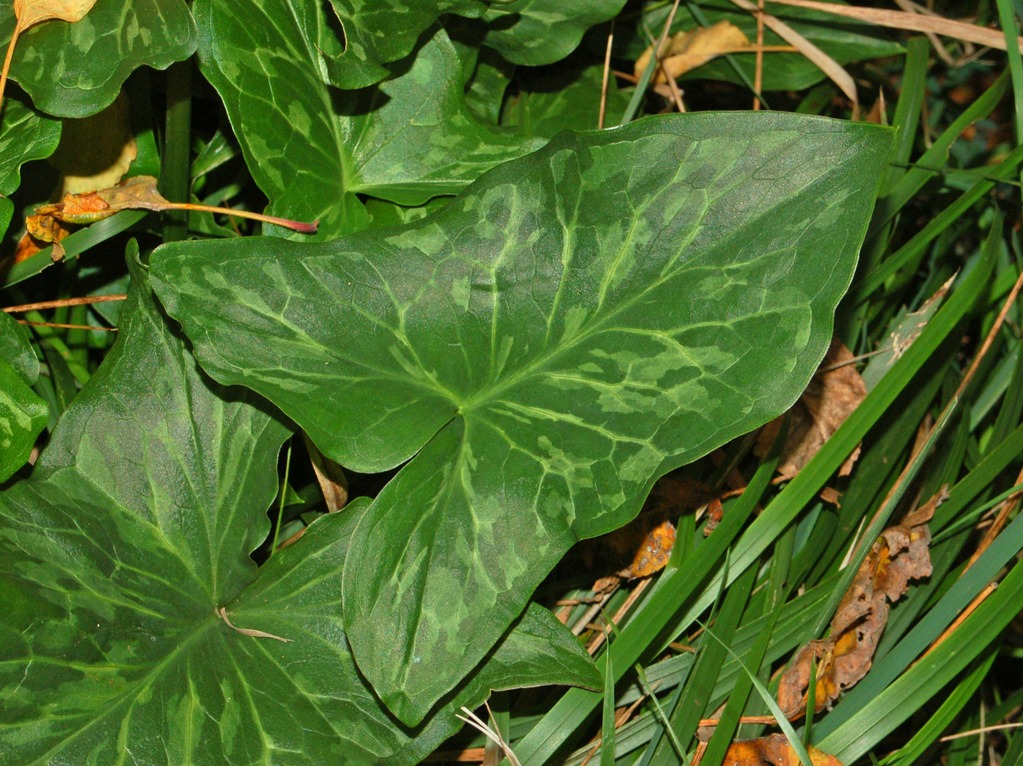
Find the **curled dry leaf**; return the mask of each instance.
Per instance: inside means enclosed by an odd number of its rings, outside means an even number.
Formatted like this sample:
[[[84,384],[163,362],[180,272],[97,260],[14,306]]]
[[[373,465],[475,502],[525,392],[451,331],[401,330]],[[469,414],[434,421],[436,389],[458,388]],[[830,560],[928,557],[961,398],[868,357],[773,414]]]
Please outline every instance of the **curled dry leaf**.
[[[77,194],[67,194],[59,202],[40,206],[26,220],[27,233],[19,245],[15,263],[33,255],[49,242],[54,246],[54,259],[58,261],[61,250],[59,244],[70,232],[69,225],[87,225],[104,219],[124,210],[139,210],[162,211],[175,209],[213,212],[268,222],[303,233],[315,233],[318,222],[306,223],[248,212],[188,203],[177,203],[166,200],[157,190],[157,179],[150,176],[137,176],[126,179],[111,187]]]
[[[786,416],[790,418],[789,429],[778,470],[783,476],[790,477],[798,473],[823,446],[826,441],[847,419],[866,396],[866,385],[852,362],[853,354],[836,338],[816,373],[802,396],[787,414],[770,422],[761,430],[754,450],[757,456],[762,458],[769,454]],[[858,446],[840,468],[839,475],[844,476],[849,474],[859,454]]]
[[[664,71],[668,72],[672,78],[677,78],[721,55],[738,52],[751,48],[751,43],[740,29],[727,21],[721,21],[709,27],[698,27],[692,30],[678,33],[664,41],[659,55],[664,68],[655,72],[653,82],[657,84],[666,82]],[[639,78],[646,68],[653,52],[652,45],[636,60],[635,73]]]
[[[303,433],[303,439],[309,455],[311,464],[315,474],[328,511],[332,513],[340,510],[348,503],[348,486],[347,479],[342,468],[339,464],[322,454],[312,441],[307,434]]]
[[[800,760],[783,734],[774,734],[757,739],[737,742],[730,745],[723,762],[728,766],[799,766]],[[837,758],[809,745],[806,752],[810,755],[813,766],[844,766]]]
[[[799,650],[780,680],[778,694],[778,704],[789,718],[796,719],[805,711],[812,662],[816,662],[815,710],[819,711],[834,701],[846,689],[856,684],[870,669],[873,655],[887,623],[890,605],[903,596],[910,580],[926,577],[932,572],[929,554],[930,532],[928,524],[937,506],[947,497],[944,489],[926,504],[908,515],[903,522],[884,531],[872,547],[839,605],[832,621],[829,639],[811,642]]]

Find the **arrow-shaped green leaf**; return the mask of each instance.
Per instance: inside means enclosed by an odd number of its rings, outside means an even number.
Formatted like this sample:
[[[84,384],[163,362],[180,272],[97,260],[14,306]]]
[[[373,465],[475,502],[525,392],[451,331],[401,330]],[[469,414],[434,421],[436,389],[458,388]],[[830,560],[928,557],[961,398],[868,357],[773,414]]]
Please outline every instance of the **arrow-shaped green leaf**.
[[[413,731],[396,724],[359,676],[347,645],[340,607],[341,567],[364,502],[312,524],[304,538],[275,556],[259,572],[249,555],[268,532],[266,509],[277,489],[277,453],[289,430],[248,392],[220,388],[203,375],[152,301],[143,271],[136,266],[117,346],[64,415],[31,478],[13,484],[0,495],[0,593],[5,609],[0,636],[0,764],[135,762],[156,765],[251,763],[298,764],[414,764],[460,726],[454,715],[460,705],[476,706],[494,688],[553,683],[597,683],[596,671],[575,640],[547,611],[532,606],[475,676],[439,712]],[[221,608],[236,628],[268,632],[289,642],[236,632],[218,613]]]
[[[405,204],[419,204],[433,196],[455,194],[488,168],[537,148],[543,142],[483,124],[469,111],[464,98],[464,73],[452,42],[440,27],[427,34],[414,55],[385,69],[392,79],[376,87],[342,93],[324,80],[322,46],[328,22],[320,2],[275,0],[257,5],[239,0],[197,1],[195,11],[200,31],[200,60],[203,73],[220,93],[254,178],[270,199],[273,214],[303,220],[319,219],[321,240],[366,228],[367,216],[356,194],[364,194]]]
[[[356,660],[383,700],[405,723],[415,723],[484,656],[573,541],[615,528],[634,516],[656,477],[769,420],[794,402],[830,342],[833,312],[849,281],[892,138],[885,128],[776,114],[698,114],[642,121],[625,129],[557,138],[540,152],[490,171],[438,213],[398,229],[368,231],[326,244],[300,245],[271,239],[171,245],[152,256],[157,294],[189,335],[200,363],[219,381],[247,385],[268,397],[304,428],[326,455],[359,471],[380,471],[410,460],[360,521],[344,566],[344,614]]]

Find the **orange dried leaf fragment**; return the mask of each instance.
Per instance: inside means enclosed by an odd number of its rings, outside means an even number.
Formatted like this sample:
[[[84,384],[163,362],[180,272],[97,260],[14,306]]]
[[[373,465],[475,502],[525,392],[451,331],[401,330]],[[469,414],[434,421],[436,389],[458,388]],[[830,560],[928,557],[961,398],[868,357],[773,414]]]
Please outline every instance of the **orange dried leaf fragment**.
[[[774,734],[757,739],[737,742],[730,745],[723,762],[724,766],[800,766],[800,759],[783,734]],[[813,766],[844,766],[837,758],[809,745],[806,752],[810,755]]]
[[[805,711],[812,663],[816,663],[815,710],[819,711],[836,700],[841,693],[857,683],[869,671],[876,648],[887,623],[890,605],[905,595],[909,581],[929,576],[931,572],[929,553],[930,531],[927,523],[946,496],[943,491],[909,515],[901,523],[885,530],[873,545],[840,603],[831,624],[830,637],[824,640],[811,642],[799,650],[779,682],[778,704],[791,720],[800,717]]]
[[[667,564],[675,542],[676,532],[674,525],[669,521],[665,520],[646,533],[631,562],[623,577],[640,578],[649,576],[663,569]]]

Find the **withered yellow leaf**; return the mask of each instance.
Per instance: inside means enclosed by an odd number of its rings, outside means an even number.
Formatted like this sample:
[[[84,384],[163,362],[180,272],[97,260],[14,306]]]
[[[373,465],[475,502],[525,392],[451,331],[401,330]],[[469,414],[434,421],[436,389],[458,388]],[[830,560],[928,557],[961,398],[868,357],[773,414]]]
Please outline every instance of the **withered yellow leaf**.
[[[68,22],[76,22],[81,20],[92,8],[97,0],[14,0],[14,9],[18,22],[18,28],[22,31],[38,23],[50,20],[60,20]]]
[[[680,32],[667,39],[661,49],[660,57],[664,68],[672,78],[676,78],[708,62],[718,56],[742,51],[751,47],[751,43],[741,30],[729,22],[723,20],[709,27],[699,27],[689,31]],[[652,45],[637,60],[635,67],[636,77],[641,76],[649,61],[653,51]],[[654,76],[653,83],[664,83],[666,79],[663,71],[658,70]]]

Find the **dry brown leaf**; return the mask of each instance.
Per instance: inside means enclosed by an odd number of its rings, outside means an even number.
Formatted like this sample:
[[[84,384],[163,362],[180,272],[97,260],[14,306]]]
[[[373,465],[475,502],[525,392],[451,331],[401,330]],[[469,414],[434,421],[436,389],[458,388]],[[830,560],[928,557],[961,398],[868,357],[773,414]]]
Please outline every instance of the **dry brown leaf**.
[[[788,413],[789,427],[778,470],[783,476],[790,477],[798,473],[851,414],[867,394],[866,386],[852,362],[853,355],[839,340],[835,339],[819,368],[801,397]],[[759,434],[754,453],[762,458],[769,454],[786,416],[782,416],[766,425]],[[859,454],[858,446],[840,468],[839,475],[844,476],[849,474]]]
[[[340,510],[348,503],[348,490],[347,479],[342,468],[339,464],[323,455],[308,436],[303,432],[304,442],[310,457],[310,461],[323,495],[328,512],[336,512]]]
[[[621,576],[629,578],[640,578],[649,576],[663,569],[667,564],[675,542],[676,532],[674,525],[669,521],[665,520],[647,533],[636,551],[632,562]]]
[[[772,734],[758,739],[734,742],[728,749],[723,762],[728,766],[799,766],[800,762],[797,755],[783,734]],[[810,755],[813,766],[844,766],[837,758],[809,745],[806,752]]]
[[[779,682],[778,703],[787,716],[795,720],[805,712],[812,663],[816,662],[815,712],[834,702],[843,691],[856,684],[869,671],[875,650],[887,623],[890,604],[904,596],[910,580],[926,577],[932,572],[929,554],[930,532],[927,524],[937,507],[947,496],[943,490],[927,503],[911,513],[901,523],[885,530],[873,545],[839,604],[832,622],[829,639],[811,642],[799,650]]]
[[[677,78],[721,55],[739,52],[750,48],[751,43],[741,30],[729,22],[723,20],[709,27],[698,27],[692,30],[680,32],[665,40],[661,50],[660,58],[663,68],[655,72],[652,82],[656,84],[666,82],[665,71],[673,78]],[[640,77],[649,63],[654,47],[650,46],[638,58],[635,65],[635,75]]]

